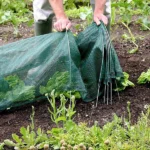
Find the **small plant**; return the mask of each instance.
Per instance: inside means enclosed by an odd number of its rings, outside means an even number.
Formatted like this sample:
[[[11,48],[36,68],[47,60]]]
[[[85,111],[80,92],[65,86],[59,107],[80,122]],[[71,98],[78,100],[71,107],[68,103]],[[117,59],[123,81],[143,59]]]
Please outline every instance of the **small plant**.
[[[0,91],[1,89],[0,96],[0,100],[6,101],[8,100],[14,102],[23,101],[21,102],[28,100],[33,100],[35,97],[35,87],[33,86],[29,86],[25,85],[25,83],[16,75],[11,75],[6,77],[2,80],[3,84],[1,85],[0,86]],[[5,85],[4,87],[2,86]]]
[[[50,99],[48,94],[46,94],[46,96],[51,106],[51,108],[49,108],[49,111],[51,116],[51,120],[58,126],[58,123],[62,121],[64,122],[62,123],[64,123],[69,120],[72,120],[72,118],[76,111],[74,110],[75,106],[75,97],[73,94],[70,99],[70,103],[68,109],[66,106],[67,100],[63,94],[60,94],[60,105],[58,108],[56,105],[56,99],[55,90],[53,90],[50,95]]]
[[[77,27],[76,25],[76,30],[78,28],[83,29],[87,26],[92,22],[92,8],[90,7],[84,6],[80,6],[82,7],[70,9],[66,10],[66,13],[69,18],[73,18],[74,19],[75,18],[83,20],[82,25],[81,23],[79,27],[79,24]]]
[[[55,96],[57,97],[61,96],[59,95],[62,94],[67,97],[70,98],[70,95],[74,95],[77,98],[81,98],[80,93],[77,91],[67,91],[66,88],[69,81],[70,83],[70,77],[69,72],[65,71],[67,72],[56,72],[48,81],[46,85],[47,86],[40,86],[40,92],[43,96],[44,95],[47,93],[51,93],[53,90],[54,88],[55,90]]]
[[[150,69],[148,69],[147,72],[142,72],[139,78],[138,79],[138,84],[141,84],[150,83]]]
[[[38,128],[36,132],[34,126],[34,116],[35,112],[34,111],[34,107],[32,107],[32,113],[30,117],[31,119],[31,123],[32,121],[31,125],[27,126],[27,128],[23,127],[20,128],[20,131],[21,137],[16,134],[12,134],[12,139],[13,137],[14,142],[10,140],[4,140],[4,145],[8,146],[9,147],[14,147],[14,148],[19,150],[23,149],[27,149],[32,150],[38,148],[43,148],[45,144],[48,144],[47,139],[48,141],[48,136],[44,133],[43,132],[41,128]]]
[[[122,91],[126,89],[128,87],[134,87],[135,86],[134,83],[133,84],[130,80],[129,82],[129,74],[125,72],[123,72],[124,76],[123,78],[117,78],[116,81],[116,87],[117,85],[116,89],[113,90],[116,91]]]
[[[123,22],[121,23],[127,28],[130,35],[129,37],[127,34],[124,34],[122,35],[123,39],[131,42],[134,44],[135,48],[132,49],[127,52],[131,54],[132,54],[137,52],[138,50],[138,46],[136,42],[136,38],[131,31],[128,25]]]

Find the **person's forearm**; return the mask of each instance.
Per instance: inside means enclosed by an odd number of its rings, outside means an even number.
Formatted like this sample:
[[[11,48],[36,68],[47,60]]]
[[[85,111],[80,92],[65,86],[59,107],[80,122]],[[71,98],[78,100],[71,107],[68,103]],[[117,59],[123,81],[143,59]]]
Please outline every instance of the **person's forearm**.
[[[93,19],[96,24],[99,25],[100,25],[100,21],[102,21],[106,26],[108,23],[108,19],[104,14],[104,12],[106,0],[95,0],[95,7]]]
[[[95,9],[94,11],[95,13],[99,12],[100,13],[104,13],[104,11],[106,0],[95,0]]]
[[[60,18],[66,18],[66,16],[64,12],[63,4],[63,0],[49,0],[49,2],[55,14],[57,19]]]
[[[54,24],[54,28],[58,31],[62,31],[70,29],[71,25],[71,23],[67,16],[66,15],[64,11],[63,4],[63,0],[49,0],[49,2],[55,14],[56,18],[56,22]]]

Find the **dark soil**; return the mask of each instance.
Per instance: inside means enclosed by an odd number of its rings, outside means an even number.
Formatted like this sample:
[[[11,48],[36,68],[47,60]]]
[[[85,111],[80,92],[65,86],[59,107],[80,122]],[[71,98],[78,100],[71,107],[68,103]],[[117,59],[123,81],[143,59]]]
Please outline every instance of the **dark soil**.
[[[102,98],[100,101],[97,108],[95,108],[95,101],[86,103],[81,100],[77,101],[76,108],[77,112],[74,119],[77,122],[85,122],[89,125],[92,125],[94,121],[98,121],[99,125],[102,126],[109,121],[113,120],[113,114],[115,113],[119,116],[127,117],[127,101],[131,101],[132,124],[136,123],[140,113],[144,110],[144,106],[150,104],[150,85],[137,85],[137,79],[142,72],[147,70],[150,66],[150,35],[149,31],[140,31],[139,26],[131,25],[132,32],[137,36],[144,36],[144,40],[138,40],[139,50],[136,54],[128,54],[129,49],[133,48],[133,44],[122,40],[121,36],[124,32],[128,33],[124,27],[120,25],[116,25],[116,26],[112,28],[111,35],[115,49],[116,49],[121,65],[124,71],[130,74],[130,80],[135,83],[136,86],[133,88],[129,88],[124,91],[119,93],[120,96],[116,93],[113,94],[113,104],[111,105],[104,104]],[[16,110],[6,111],[0,113],[0,142],[7,138],[11,138],[11,133],[19,133],[20,127],[29,125],[31,121],[30,119],[31,111],[31,105],[26,105]],[[15,41],[25,38],[29,37],[34,36],[33,27],[28,27],[25,25],[21,25],[19,28],[19,34],[14,36],[13,31],[13,27],[10,25],[0,25],[0,45],[1,45]],[[33,104],[35,108],[35,123],[36,127],[40,127],[45,130],[51,129],[54,125],[50,119],[50,116],[48,110],[49,105],[47,101],[37,102]],[[75,32],[74,28],[71,29]]]

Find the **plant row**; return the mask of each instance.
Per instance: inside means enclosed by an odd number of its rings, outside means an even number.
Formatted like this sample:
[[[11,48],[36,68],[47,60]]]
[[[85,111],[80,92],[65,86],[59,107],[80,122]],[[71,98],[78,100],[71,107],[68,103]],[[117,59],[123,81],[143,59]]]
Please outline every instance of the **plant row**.
[[[31,124],[26,127],[20,127],[20,135],[12,134],[12,140],[8,139],[4,140],[0,145],[0,150],[3,150],[7,148],[11,149],[20,150],[36,150],[41,149],[48,150],[52,149],[63,150],[118,150],[146,150],[150,149],[150,107],[146,105],[145,108],[145,113],[142,113],[136,125],[131,125],[130,101],[127,103],[128,119],[118,117],[114,114],[114,119],[106,124],[101,128],[99,127],[98,122],[95,121],[94,125],[92,127],[88,127],[86,123],[75,123],[72,118],[75,114],[75,98],[73,95],[71,98],[68,107],[67,100],[63,94],[60,94],[60,104],[58,107],[56,104],[56,97],[54,89],[51,93],[46,95],[50,104],[49,110],[51,119],[56,125],[56,127],[44,132],[41,128],[36,129],[34,123],[34,107],[32,107],[32,113],[30,117],[31,119]]]

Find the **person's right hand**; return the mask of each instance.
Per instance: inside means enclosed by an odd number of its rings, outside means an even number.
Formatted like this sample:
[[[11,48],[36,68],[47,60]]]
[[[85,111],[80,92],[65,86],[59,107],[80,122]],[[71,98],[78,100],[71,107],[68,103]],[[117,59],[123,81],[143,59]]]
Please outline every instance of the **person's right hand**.
[[[65,30],[69,30],[71,26],[71,21],[66,17],[60,17],[62,18],[57,18],[57,20],[54,24],[54,28],[58,31],[60,31],[60,32]]]
[[[94,17],[93,18],[94,22],[98,25],[100,25],[100,21],[104,21],[103,22],[106,26],[108,23],[108,18],[104,15],[103,14],[101,11],[99,12],[94,12]]]

